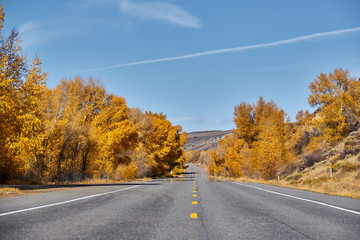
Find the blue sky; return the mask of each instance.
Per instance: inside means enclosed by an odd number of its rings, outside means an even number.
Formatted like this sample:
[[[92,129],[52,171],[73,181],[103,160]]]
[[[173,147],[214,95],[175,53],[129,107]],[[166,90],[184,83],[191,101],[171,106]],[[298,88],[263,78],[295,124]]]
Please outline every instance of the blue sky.
[[[351,76],[360,78],[360,1],[340,0],[265,1],[249,0],[196,0],[69,0],[65,1],[47,0],[2,0],[5,12],[5,34],[15,27],[20,33],[24,50],[31,58],[37,53],[43,61],[43,70],[49,73],[48,87],[54,88],[62,78],[71,78],[79,75],[85,78],[92,76],[101,80],[108,92],[125,97],[129,106],[155,112],[164,112],[173,123],[182,125],[185,131],[212,130],[225,130],[234,128],[233,119],[233,107],[243,101],[254,104],[261,95],[268,101],[273,100],[294,120],[297,111],[311,109],[307,103],[309,83],[320,73],[328,73],[339,67],[349,70]]]

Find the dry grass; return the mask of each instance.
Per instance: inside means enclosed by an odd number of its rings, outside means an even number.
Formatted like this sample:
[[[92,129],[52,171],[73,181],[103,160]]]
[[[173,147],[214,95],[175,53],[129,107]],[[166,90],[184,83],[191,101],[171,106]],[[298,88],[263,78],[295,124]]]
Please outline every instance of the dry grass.
[[[290,188],[303,190],[332,195],[347,197],[351,198],[360,199],[360,187],[359,182],[352,184],[348,184],[348,182],[339,182],[332,180],[325,183],[309,184],[305,182],[305,184],[289,183],[282,181],[271,180],[267,181],[259,179],[254,179],[240,178],[235,181],[242,182],[248,182],[259,183],[277,186]]]
[[[111,184],[122,183],[126,183],[134,181],[151,181],[152,179],[153,178],[148,178],[144,177],[146,178],[131,179],[127,180],[120,180],[106,179],[89,179],[81,181],[75,182],[65,182],[61,184],[66,184],[70,185],[74,184],[78,185],[85,184],[83,185],[91,184],[95,184],[93,185],[100,184]],[[51,184],[57,184],[55,183],[48,183]]]
[[[136,179],[136,181],[151,181],[154,179],[147,177],[142,178]]]
[[[23,192],[21,191],[17,188],[2,187],[1,189],[0,187],[0,196],[7,196],[16,194],[20,194]]]
[[[279,182],[278,184],[291,187],[317,192],[360,199],[360,156],[359,154],[355,156],[351,155],[341,160],[337,160],[333,167],[334,171],[332,176],[330,176],[330,160],[326,160],[315,164],[315,165],[300,172],[295,172]]]
[[[68,188],[65,186],[64,187],[54,188],[41,189],[25,190],[19,190],[18,188],[8,187],[0,187],[0,197],[5,197],[21,195],[28,194],[42,193],[46,192],[55,191]],[[107,181],[104,179],[90,179],[86,180],[77,182],[64,182],[60,184],[63,185],[85,185],[97,185],[108,184],[125,183],[132,182],[129,180],[125,180],[117,181],[108,179]],[[151,181],[154,179],[150,178],[139,178],[131,181],[142,181],[142,182],[146,181]],[[52,185],[56,185],[56,183],[48,183],[46,184]]]
[[[244,177],[240,178],[215,177],[208,175],[209,179],[228,180],[234,180],[238,182],[248,182],[259,183],[278,186],[304,190],[309,191],[327,194],[360,199],[360,154],[355,155],[350,155],[341,160],[337,160],[336,164],[333,165],[334,171],[332,176],[330,176],[330,160],[326,160],[316,163],[311,167],[306,168],[302,171],[296,171],[289,175],[279,180],[281,181],[274,180],[252,179]]]

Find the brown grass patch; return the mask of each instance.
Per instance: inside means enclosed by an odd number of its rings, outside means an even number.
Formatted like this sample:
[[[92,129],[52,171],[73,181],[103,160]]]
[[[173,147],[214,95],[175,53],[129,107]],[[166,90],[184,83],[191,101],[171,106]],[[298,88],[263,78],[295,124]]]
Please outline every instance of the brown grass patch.
[[[17,188],[3,187],[1,188],[0,189],[0,196],[6,196],[10,195],[19,194],[23,192],[21,191]]]

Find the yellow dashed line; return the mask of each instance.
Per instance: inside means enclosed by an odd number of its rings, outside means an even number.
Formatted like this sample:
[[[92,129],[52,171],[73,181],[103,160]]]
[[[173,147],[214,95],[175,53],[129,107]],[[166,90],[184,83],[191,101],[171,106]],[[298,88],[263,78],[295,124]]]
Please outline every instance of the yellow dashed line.
[[[191,213],[190,216],[191,218],[196,219],[197,219],[197,213]]]
[[[199,202],[196,201],[192,201],[192,204],[195,205]]]
[[[193,194],[193,197],[197,197],[198,195],[197,194]]]
[[[195,190],[192,191],[195,193],[197,193],[197,191]]]

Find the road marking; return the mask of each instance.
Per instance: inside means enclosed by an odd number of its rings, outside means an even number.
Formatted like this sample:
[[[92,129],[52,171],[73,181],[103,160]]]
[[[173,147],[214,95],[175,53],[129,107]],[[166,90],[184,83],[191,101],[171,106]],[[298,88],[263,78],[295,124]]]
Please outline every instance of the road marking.
[[[196,201],[192,201],[192,204],[195,205],[199,202]]]
[[[9,212],[1,213],[0,212],[0,217],[3,216],[19,213],[29,211],[45,208],[60,205],[65,204],[82,200],[96,197],[100,196],[114,193],[131,189],[137,187],[142,186],[140,185],[130,187],[121,189],[108,192],[92,195],[87,196],[73,199],[65,201],[49,204],[35,207],[17,210]]]
[[[198,195],[197,194],[193,194],[193,197],[197,197]]]
[[[243,186],[254,188],[260,190],[271,193],[287,197],[295,199],[309,202],[336,209],[352,213],[360,215],[360,212],[336,206],[320,202],[304,198],[294,196],[277,192],[265,189],[258,187],[253,186],[239,183],[234,183]]]
[[[195,193],[197,193],[197,191],[195,190],[192,191]]]
[[[197,213],[191,213],[190,216],[191,218],[196,219],[197,217]]]

